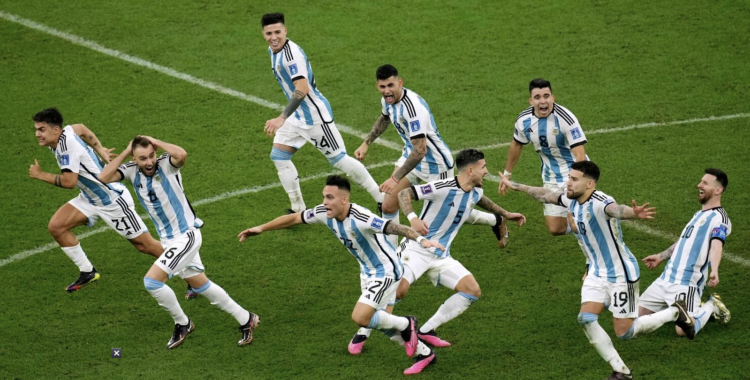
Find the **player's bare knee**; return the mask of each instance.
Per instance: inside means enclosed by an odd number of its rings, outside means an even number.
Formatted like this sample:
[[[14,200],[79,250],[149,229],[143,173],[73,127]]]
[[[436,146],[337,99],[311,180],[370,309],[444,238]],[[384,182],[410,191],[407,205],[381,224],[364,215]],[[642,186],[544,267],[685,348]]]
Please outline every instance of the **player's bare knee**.
[[[388,202],[384,202],[382,206],[382,212],[385,214],[393,214],[398,212],[399,210],[398,204],[389,204]]]
[[[55,238],[57,238],[67,231],[63,225],[58,223],[51,219],[48,225],[48,230],[51,235]]]
[[[358,326],[363,327],[367,327],[370,323],[370,319],[365,318],[363,315],[355,312],[352,315],[352,319]]]
[[[401,283],[400,283],[396,293],[396,300],[400,300],[404,298],[408,292],[409,288],[409,282],[404,279],[402,279]]]
[[[476,298],[480,298],[481,296],[481,290],[478,284],[475,283],[466,287],[466,289],[462,292],[470,295]]]

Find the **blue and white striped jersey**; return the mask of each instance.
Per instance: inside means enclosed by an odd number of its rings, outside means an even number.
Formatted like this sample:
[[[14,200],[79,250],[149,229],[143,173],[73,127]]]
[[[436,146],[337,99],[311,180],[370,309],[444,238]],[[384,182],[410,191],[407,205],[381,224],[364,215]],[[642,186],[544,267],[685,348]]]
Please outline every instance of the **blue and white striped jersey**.
[[[170,240],[176,238],[194,228],[201,228],[203,223],[196,215],[184,192],[180,170],[172,164],[171,157],[167,152],[157,159],[156,167],[156,173],[150,177],[143,174],[138,168],[136,163],[132,161],[120,166],[118,170],[124,178],[131,182],[141,204],[147,211],[158,231],[161,240]]]
[[[269,46],[269,52],[271,59],[272,69],[277,80],[287,98],[290,99],[295,89],[293,82],[298,79],[303,78],[307,80],[309,88],[308,94],[295,112],[294,117],[309,126],[333,122],[333,113],[329,102],[316,87],[316,83],[311,66],[307,57],[302,49],[295,43],[287,39],[286,43],[278,53],[274,53]]]
[[[414,170],[426,174],[439,174],[453,168],[454,163],[451,151],[439,134],[434,118],[429,107],[422,97],[404,87],[401,98],[397,103],[390,105],[381,97],[382,114],[389,117],[405,144],[402,151],[403,157],[407,157],[413,149],[411,139],[425,137],[427,141],[427,153],[421,162],[417,164]]]
[[[128,190],[122,184],[117,182],[106,184],[100,181],[98,176],[102,168],[101,162],[94,152],[75,132],[72,125],[64,126],[55,149],[49,148],[55,154],[58,165],[63,172],[69,171],[78,174],[77,186],[89,203],[95,206],[106,206],[117,200],[123,192]]]
[[[461,227],[468,217],[474,207],[483,195],[483,189],[478,186],[467,192],[460,188],[457,177],[451,179],[435,181],[420,185],[412,186],[413,191],[417,195],[417,199],[425,201],[419,218],[426,222],[429,227],[429,231],[425,238],[430,240],[437,241],[445,247],[445,251],[435,248],[428,249],[439,257],[450,257],[450,245]],[[422,248],[416,241],[410,241],[406,244],[414,244]]]
[[[637,260],[623,241],[623,237],[619,219],[610,217],[605,211],[605,207],[615,202],[613,198],[600,191],[595,190],[587,201],[580,203],[575,199],[569,199],[565,194],[561,194],[558,201],[559,205],[568,208],[578,229],[577,237],[589,265],[589,274],[613,283],[634,282],[639,280],[640,272]]]
[[[531,142],[542,160],[542,179],[546,183],[566,184],[569,175],[570,167],[575,161],[571,149],[587,142],[585,135],[575,115],[563,106],[555,103],[548,117],[539,119],[534,113],[533,106],[520,113],[515,124],[514,139],[519,143],[525,145]]]
[[[698,211],[682,231],[676,247],[660,278],[674,284],[698,287],[701,294],[705,286],[707,271],[710,266],[709,255],[711,241],[717,239],[724,243],[732,228],[725,210],[721,207]]]
[[[360,273],[362,277],[371,278],[377,278],[390,277],[397,281],[403,276],[403,266],[393,247],[388,241],[383,233],[388,222],[375,215],[367,209],[351,202],[348,216],[342,221],[327,218],[325,206],[321,204],[302,213],[302,222],[309,224],[325,224],[357,260],[360,265]]]

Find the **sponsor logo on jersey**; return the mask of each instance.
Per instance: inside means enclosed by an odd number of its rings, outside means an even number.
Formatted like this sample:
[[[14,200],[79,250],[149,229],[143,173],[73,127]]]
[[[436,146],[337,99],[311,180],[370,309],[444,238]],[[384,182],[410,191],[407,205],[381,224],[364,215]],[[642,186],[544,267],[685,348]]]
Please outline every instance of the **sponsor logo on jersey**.
[[[376,217],[372,219],[371,226],[375,228],[380,229],[383,227],[384,222],[383,220]]]
[[[582,134],[580,127],[576,127],[571,130],[571,134],[573,138],[573,139],[577,139],[581,138]]]
[[[431,185],[428,184],[421,187],[421,190],[424,195],[430,194],[433,191]]]
[[[63,155],[61,155],[58,160],[61,166],[62,165],[69,165],[69,155],[67,154]]]
[[[294,75],[298,73],[298,71],[297,64],[293,64],[289,66],[289,70],[291,75]]]
[[[421,127],[420,124],[419,120],[415,120],[410,122],[410,127],[412,132],[416,132],[420,130]]]

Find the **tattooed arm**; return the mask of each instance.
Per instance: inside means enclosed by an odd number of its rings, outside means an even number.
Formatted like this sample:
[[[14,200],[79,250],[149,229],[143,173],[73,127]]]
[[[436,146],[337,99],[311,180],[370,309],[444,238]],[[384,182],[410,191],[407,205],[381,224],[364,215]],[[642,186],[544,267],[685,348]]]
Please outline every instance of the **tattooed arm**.
[[[632,207],[618,204],[616,203],[612,203],[606,206],[604,210],[606,214],[613,218],[622,219],[653,219],[653,215],[655,215],[655,207],[649,207],[649,202],[641,206],[637,206],[636,201],[632,199]]]
[[[70,171],[65,171],[60,174],[55,174],[43,172],[37,160],[35,158],[35,163],[30,166],[29,171],[29,177],[38,179],[58,187],[71,189],[76,187],[78,178],[78,174]]]
[[[393,175],[395,180],[399,181],[414,169],[424,158],[427,152],[427,141],[426,137],[411,138],[411,142],[413,146],[413,150],[409,154],[404,163]]]
[[[445,247],[439,243],[431,240],[428,240],[421,236],[413,229],[397,223],[388,221],[383,232],[387,234],[392,234],[408,238],[409,239],[417,241],[424,248],[436,248],[444,251]]]
[[[526,222],[525,216],[519,213],[512,213],[507,211],[498,205],[494,203],[491,199],[483,195],[481,199],[477,202],[477,206],[478,206],[496,215],[496,216],[500,216],[508,220],[512,220],[517,222],[518,226],[522,226]]]
[[[381,114],[375,122],[372,127],[371,131],[367,137],[360,146],[355,152],[354,155],[358,160],[363,161],[365,158],[370,145],[384,132],[390,123],[390,119],[388,115]]]
[[[108,149],[103,147],[96,135],[89,129],[85,125],[81,124],[74,124],[73,127],[75,133],[88,145],[92,147],[103,160],[107,163],[109,163],[112,157],[117,156],[112,153],[113,149]]]
[[[412,201],[418,199],[412,187],[409,187],[399,192],[398,199],[400,208],[408,217],[411,216],[409,219],[412,228],[421,235],[427,235],[429,232],[429,227],[427,223],[415,215],[412,205]]]
[[[556,204],[558,203],[559,198],[562,193],[557,193],[547,189],[540,187],[534,187],[521,184],[510,180],[506,177],[500,173],[501,181],[506,187],[516,191],[521,191],[528,194],[534,198],[538,201],[543,203]]]
[[[657,254],[652,255],[645,257],[642,261],[646,264],[649,269],[653,269],[657,267],[662,261],[669,259],[676,248],[677,244],[676,242],[666,250]]]
[[[294,81],[295,90],[289,100],[288,104],[279,116],[273,119],[267,121],[264,128],[264,132],[270,137],[274,136],[277,130],[282,126],[286,119],[294,113],[308,94],[309,90],[309,86],[306,78],[302,77]]]

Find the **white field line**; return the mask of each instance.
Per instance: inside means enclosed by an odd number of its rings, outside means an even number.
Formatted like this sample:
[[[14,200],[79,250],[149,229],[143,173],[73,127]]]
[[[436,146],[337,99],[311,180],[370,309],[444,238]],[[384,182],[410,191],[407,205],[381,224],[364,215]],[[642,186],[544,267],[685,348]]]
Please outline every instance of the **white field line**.
[[[183,73],[171,68],[159,65],[119,51],[105,47],[97,43],[35,22],[15,15],[0,11],[0,18],[61,38],[70,42],[125,61],[140,66],[156,71],[174,78],[180,79],[217,92],[251,102],[255,104],[280,111],[285,107],[280,104],[274,103],[252,95],[243,93],[233,89]],[[349,126],[341,124],[335,124],[340,132],[349,134],[364,139],[369,134],[360,132]],[[378,139],[375,143],[397,150],[401,150],[402,146],[388,140]]]
[[[148,68],[172,77],[183,80],[221,93],[248,101],[271,109],[282,110],[282,105],[247,94],[171,69],[116,50],[107,48],[96,43],[82,38],[6,12],[0,11],[0,18],[64,39],[70,42],[137,65]],[[660,123],[649,123],[589,131],[587,134],[594,134],[609,133],[644,128],[685,124],[708,121],[715,121],[750,117],[750,113],[742,113],[733,115],[715,116]],[[258,192],[263,190],[280,187],[280,183],[274,183],[225,193],[195,202],[195,206],[211,203],[239,195]],[[0,267],[29,256],[55,248],[57,244],[53,242],[34,249],[21,252],[6,259],[0,260]],[[341,132],[353,135],[364,139],[368,135],[343,124],[336,124]],[[670,235],[633,223],[628,223],[632,226],[655,236],[665,237]],[[750,260],[735,256],[725,251],[725,256],[730,260],[746,266],[750,266]],[[398,151],[402,149],[401,145],[379,138],[376,143]],[[106,226],[81,234],[80,239],[108,230]],[[508,146],[511,143],[498,143],[478,148],[484,150]],[[323,173],[304,178],[299,181],[315,179],[324,177],[332,173]],[[390,161],[368,166],[370,168],[380,167],[391,164]],[[499,177],[492,175],[487,175],[488,179],[499,183]]]
[[[202,199],[192,203],[195,207],[213,203],[245,194],[261,192],[262,191],[281,187],[281,183],[273,183],[265,185],[251,187],[223,193],[212,197]],[[52,242],[30,250],[27,250],[13,255],[5,259],[0,260],[0,267],[36,254],[48,251],[58,247],[58,242]],[[76,237],[80,240],[110,230],[109,226],[104,226],[86,232]],[[341,174],[337,171],[332,171],[301,178],[299,182],[305,182],[326,177],[332,174]],[[393,161],[385,161],[376,164],[368,165],[367,169],[373,169],[389,165],[393,165]],[[149,219],[147,214],[140,215],[142,219]]]

